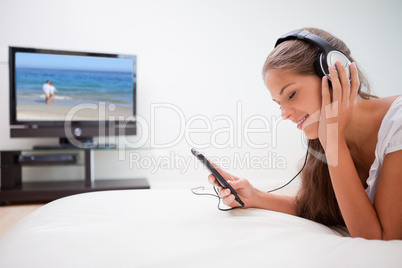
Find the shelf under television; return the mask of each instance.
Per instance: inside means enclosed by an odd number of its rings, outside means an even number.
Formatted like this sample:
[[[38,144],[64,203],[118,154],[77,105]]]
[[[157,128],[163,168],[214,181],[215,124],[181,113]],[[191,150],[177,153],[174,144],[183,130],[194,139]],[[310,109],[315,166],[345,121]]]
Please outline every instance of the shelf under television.
[[[90,186],[85,186],[85,182],[83,180],[77,181],[60,181],[38,182],[23,182],[20,187],[12,189],[2,190],[0,191],[1,199],[10,202],[45,202],[50,201],[70,195],[88,192],[111,190],[145,189],[149,189],[150,187],[148,181],[143,178],[134,179],[109,179],[107,180],[103,179],[94,181]]]
[[[19,156],[25,152],[37,152],[42,150],[10,150],[0,151],[1,186],[0,195],[0,205],[4,205],[9,203],[22,202],[46,202],[70,195],[88,192],[110,190],[143,189],[149,189],[150,186],[146,178],[114,179],[95,179],[94,173],[92,169],[92,160],[94,160],[92,154],[100,149],[75,149],[84,153],[83,158],[76,163],[61,164],[59,163],[47,163],[32,165],[23,164],[19,162]],[[25,167],[31,167],[36,166],[41,168],[53,167],[58,165],[65,166],[84,166],[84,178],[78,178],[75,180],[62,180],[58,179],[54,181],[25,182],[22,178],[22,169]],[[52,151],[52,154],[57,153],[57,151]],[[60,153],[64,154],[65,150]]]

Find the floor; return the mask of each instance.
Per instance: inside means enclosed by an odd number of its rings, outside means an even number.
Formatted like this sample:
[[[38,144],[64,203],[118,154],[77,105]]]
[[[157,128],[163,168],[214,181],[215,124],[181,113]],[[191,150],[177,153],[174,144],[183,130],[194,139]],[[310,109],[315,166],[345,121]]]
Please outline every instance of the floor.
[[[0,209],[0,237],[15,224],[18,222],[33,211],[40,207],[44,205],[45,204],[26,204],[22,205],[13,205],[1,206]]]

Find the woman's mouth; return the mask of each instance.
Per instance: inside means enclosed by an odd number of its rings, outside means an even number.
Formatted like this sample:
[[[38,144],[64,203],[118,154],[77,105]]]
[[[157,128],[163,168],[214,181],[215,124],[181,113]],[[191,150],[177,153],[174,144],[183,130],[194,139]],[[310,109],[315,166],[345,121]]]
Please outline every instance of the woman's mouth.
[[[302,118],[302,119],[297,122],[297,128],[301,130],[305,121],[309,116],[310,115],[306,115],[306,116]]]

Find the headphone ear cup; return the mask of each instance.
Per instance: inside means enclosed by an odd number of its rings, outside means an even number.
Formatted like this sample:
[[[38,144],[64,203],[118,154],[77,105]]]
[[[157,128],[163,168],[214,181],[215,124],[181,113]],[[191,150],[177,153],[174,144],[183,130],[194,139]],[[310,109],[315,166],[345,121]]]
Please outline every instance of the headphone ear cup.
[[[350,80],[350,73],[349,66],[351,63],[347,56],[341,52],[336,50],[333,50],[327,53],[326,60],[327,66],[335,66],[335,63],[339,61],[344,67],[347,75]]]
[[[350,75],[349,66],[351,63],[347,57],[347,56],[340,52],[336,50],[332,50],[326,55],[323,53],[321,53],[315,62],[315,68],[317,73],[320,77],[327,76],[330,82],[331,78],[329,74],[329,66],[335,66],[336,61],[340,61],[341,63],[344,67],[349,78],[350,80]]]
[[[328,66],[327,64],[324,56],[322,52],[317,58],[315,61],[315,68],[317,75],[321,78],[329,73],[328,70]]]
[[[325,59],[324,53],[321,53],[317,58],[315,61],[315,68],[318,75],[321,78],[325,76],[329,77],[328,78],[328,84],[330,88],[331,100],[332,102],[332,82],[329,73],[328,65]],[[325,68],[327,69],[324,69]]]

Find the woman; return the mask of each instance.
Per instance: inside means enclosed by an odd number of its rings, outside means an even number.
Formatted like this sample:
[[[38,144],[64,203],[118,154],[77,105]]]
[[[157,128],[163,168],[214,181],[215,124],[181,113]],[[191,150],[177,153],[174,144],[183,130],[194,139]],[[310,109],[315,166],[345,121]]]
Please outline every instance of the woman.
[[[301,175],[302,183],[299,193],[294,197],[282,196],[264,192],[253,187],[246,179],[238,178],[218,169],[243,201],[246,207],[260,208],[277,211],[299,216],[328,225],[345,225],[352,237],[389,240],[402,238],[402,162],[402,97],[397,96],[378,98],[362,91],[370,89],[364,75],[357,69],[346,45],[340,40],[323,30],[312,28],[304,29],[322,38],[347,56],[352,63],[345,69],[338,60],[334,66],[329,67],[330,83],[327,76],[317,75],[314,62],[321,52],[319,47],[303,40],[288,40],[277,45],[267,58],[263,70],[264,81],[274,101],[280,105],[282,118],[294,121],[311,142],[306,165]],[[239,206],[228,189],[221,189],[219,194],[225,204],[232,207]],[[209,183],[218,186],[214,176],[210,174]]]

